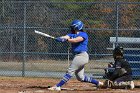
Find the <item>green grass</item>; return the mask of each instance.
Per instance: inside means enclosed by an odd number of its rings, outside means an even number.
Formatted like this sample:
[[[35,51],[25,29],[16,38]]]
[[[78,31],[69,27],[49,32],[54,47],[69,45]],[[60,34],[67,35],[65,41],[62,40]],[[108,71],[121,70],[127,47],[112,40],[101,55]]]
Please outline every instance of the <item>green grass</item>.
[[[68,67],[69,67],[68,65],[68,61],[66,60],[67,61],[52,60],[38,60],[36,61],[29,61],[25,63],[25,70],[28,71],[41,71],[39,72],[48,71],[63,72],[67,71]],[[107,67],[107,63],[103,62],[95,62],[94,60],[90,60],[90,61],[85,67],[85,72],[98,73],[102,73],[105,71],[102,69],[93,69],[96,67]],[[4,70],[8,70],[21,71],[23,66],[23,63],[21,62],[0,62],[0,69]]]

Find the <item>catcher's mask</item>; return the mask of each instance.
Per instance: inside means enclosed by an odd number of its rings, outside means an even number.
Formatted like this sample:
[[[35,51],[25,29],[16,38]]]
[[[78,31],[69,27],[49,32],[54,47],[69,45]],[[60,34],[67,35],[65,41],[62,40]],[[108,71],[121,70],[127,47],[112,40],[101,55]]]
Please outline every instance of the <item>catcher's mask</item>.
[[[117,46],[113,51],[113,56],[115,60],[118,56],[122,58],[123,58],[123,47]]]

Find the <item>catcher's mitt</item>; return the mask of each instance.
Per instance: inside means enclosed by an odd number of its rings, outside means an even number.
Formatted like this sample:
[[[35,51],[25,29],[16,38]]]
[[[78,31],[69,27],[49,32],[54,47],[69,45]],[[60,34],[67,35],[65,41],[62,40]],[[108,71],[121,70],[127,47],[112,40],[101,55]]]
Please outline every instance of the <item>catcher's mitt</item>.
[[[104,87],[107,88],[112,88],[113,84],[114,84],[113,81],[107,80],[104,82]]]

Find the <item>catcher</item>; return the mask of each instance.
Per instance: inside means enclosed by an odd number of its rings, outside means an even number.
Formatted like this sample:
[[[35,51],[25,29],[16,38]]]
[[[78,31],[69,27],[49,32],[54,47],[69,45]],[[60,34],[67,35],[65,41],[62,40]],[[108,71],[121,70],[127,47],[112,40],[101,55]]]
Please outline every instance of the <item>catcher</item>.
[[[115,64],[111,63],[108,65],[109,69],[105,69],[105,75],[108,80],[105,81],[104,84],[106,88],[127,88],[134,89],[134,82],[132,80],[132,71],[130,66],[128,62],[128,61],[125,60],[123,54],[123,48],[118,46],[113,50],[113,56],[115,63],[113,63]]]

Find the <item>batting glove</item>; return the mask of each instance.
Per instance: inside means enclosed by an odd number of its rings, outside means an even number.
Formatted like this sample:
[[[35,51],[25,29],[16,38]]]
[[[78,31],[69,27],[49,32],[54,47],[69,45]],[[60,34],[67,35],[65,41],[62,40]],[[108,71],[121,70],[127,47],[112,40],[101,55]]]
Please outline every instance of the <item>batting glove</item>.
[[[59,37],[55,39],[57,40],[55,41],[59,42],[63,42],[67,41],[67,39]]]

